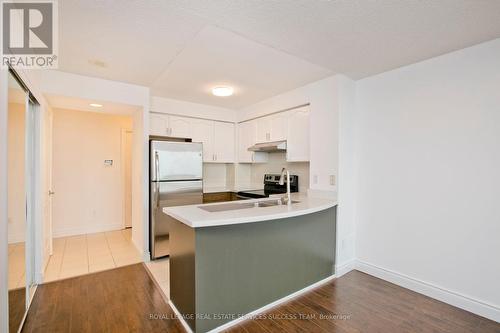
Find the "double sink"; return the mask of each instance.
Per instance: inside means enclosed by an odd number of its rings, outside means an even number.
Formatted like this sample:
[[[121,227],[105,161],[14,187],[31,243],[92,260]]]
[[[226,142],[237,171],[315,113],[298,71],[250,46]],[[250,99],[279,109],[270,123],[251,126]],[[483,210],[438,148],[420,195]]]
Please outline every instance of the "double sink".
[[[202,206],[198,206],[198,208],[202,209],[209,212],[219,212],[235,210],[263,207],[270,207],[275,206],[286,205],[286,202],[281,198],[276,199],[271,199],[259,201],[251,202],[231,202],[215,205]],[[299,201],[292,200],[291,204],[299,203]]]

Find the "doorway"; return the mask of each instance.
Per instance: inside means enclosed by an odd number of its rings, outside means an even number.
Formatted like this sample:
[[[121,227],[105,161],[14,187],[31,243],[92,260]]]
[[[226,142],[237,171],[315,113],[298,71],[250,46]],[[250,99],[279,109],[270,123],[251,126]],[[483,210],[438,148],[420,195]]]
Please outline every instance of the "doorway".
[[[99,112],[67,108],[54,108],[52,126],[52,183],[54,195],[52,197],[52,221],[53,251],[44,274],[44,282],[52,281],[97,272],[135,263],[142,261],[142,257],[132,241],[131,228],[125,228],[132,225],[132,191],[131,187],[132,159],[133,119],[129,115],[105,112],[106,104],[102,102],[103,110]]]

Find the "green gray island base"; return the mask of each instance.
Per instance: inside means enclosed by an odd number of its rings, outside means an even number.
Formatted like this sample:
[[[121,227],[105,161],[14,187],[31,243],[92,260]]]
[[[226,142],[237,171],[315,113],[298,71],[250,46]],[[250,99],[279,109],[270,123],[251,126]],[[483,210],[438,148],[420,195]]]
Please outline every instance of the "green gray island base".
[[[336,205],[328,208],[308,214],[279,219],[265,220],[257,222],[207,226],[195,228],[175,219],[171,219],[170,234],[170,301],[195,333],[209,331],[307,287],[334,274],[335,252]]]

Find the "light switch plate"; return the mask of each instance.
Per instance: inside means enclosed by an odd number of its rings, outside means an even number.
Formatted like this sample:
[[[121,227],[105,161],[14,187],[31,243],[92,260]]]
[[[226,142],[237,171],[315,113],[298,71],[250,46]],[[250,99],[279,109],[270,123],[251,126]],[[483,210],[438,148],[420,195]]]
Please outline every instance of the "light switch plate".
[[[333,186],[335,185],[335,175],[330,175],[330,185]]]
[[[318,183],[318,176],[317,175],[313,175],[313,183],[316,184]]]

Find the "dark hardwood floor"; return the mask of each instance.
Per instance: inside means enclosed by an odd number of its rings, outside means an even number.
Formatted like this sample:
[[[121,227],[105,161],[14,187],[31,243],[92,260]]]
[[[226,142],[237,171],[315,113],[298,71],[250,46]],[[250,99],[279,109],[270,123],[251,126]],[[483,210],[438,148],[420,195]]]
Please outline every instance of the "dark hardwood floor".
[[[32,303],[22,332],[128,332],[185,332],[180,322],[176,319],[172,309],[164,301],[160,291],[151,279],[142,264],[136,264],[98,273],[52,282],[39,286]],[[155,319],[151,319],[150,315],[161,314]]]
[[[8,291],[9,303],[9,332],[17,332],[25,313],[26,305],[26,288],[20,288]]]
[[[486,319],[360,272],[352,271],[344,276],[262,314],[257,318],[246,321],[226,331],[231,333],[278,332],[351,332],[495,332],[500,333],[500,324]],[[108,271],[50,283],[40,286],[36,294],[22,332],[184,332],[180,323],[175,317],[173,312],[163,299],[159,289],[151,279],[141,263]],[[150,319],[151,314],[159,315],[159,319]]]
[[[422,295],[358,271],[351,272],[302,296],[296,298],[265,313],[261,317],[246,321],[235,327],[225,331],[226,333],[249,332],[375,332],[449,332],[500,333],[500,324]]]

